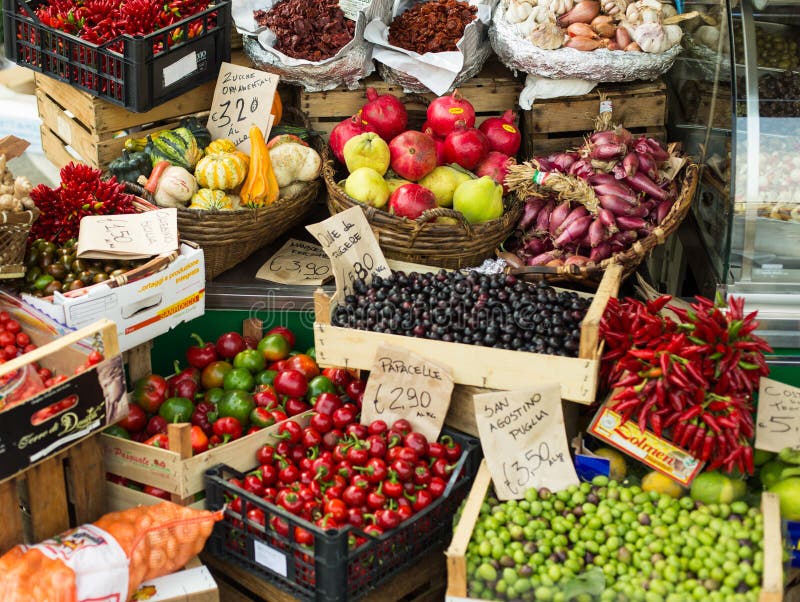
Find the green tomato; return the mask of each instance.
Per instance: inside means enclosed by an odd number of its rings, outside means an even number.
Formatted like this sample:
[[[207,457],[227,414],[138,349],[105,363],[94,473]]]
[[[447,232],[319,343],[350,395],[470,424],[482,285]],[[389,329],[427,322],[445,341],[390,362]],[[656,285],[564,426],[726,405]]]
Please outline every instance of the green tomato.
[[[272,385],[275,377],[277,375],[277,371],[273,370],[262,370],[255,375],[254,379],[256,385]]]
[[[192,401],[183,397],[173,397],[166,400],[159,408],[159,415],[169,423],[189,422],[194,411],[194,405]]]
[[[310,401],[314,399],[321,394],[325,392],[337,394],[336,386],[334,384],[329,378],[323,375],[318,375],[310,380],[308,384],[308,390],[305,397]]]
[[[112,436],[124,439],[130,440],[131,437],[127,430],[117,424],[113,424],[103,430],[104,433]]]
[[[223,378],[223,387],[224,391],[237,390],[249,391],[253,389],[255,381],[251,373],[247,370],[243,368],[234,368],[226,373]]]
[[[233,360],[233,365],[235,369],[243,369],[252,374],[258,373],[264,370],[266,366],[266,361],[262,353],[254,349],[246,349],[236,354]]]
[[[251,394],[245,390],[230,389],[226,391],[217,406],[218,412],[220,417],[225,417],[227,416],[235,418],[242,424],[243,428],[247,427],[252,410],[256,407]]]

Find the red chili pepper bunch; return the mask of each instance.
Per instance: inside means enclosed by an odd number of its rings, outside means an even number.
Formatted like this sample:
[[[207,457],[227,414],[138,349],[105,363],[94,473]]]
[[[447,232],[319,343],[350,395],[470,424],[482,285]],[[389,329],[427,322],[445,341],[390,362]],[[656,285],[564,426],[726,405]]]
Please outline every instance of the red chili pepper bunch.
[[[620,301],[612,298],[600,324],[600,331],[607,344],[601,371],[604,382],[617,391],[612,398],[611,409],[621,414],[624,420],[636,417],[640,430],[650,427],[657,436],[668,430],[673,443],[688,450],[701,461],[710,461],[708,469],[752,474],[754,470],[751,442],[754,433],[752,396],[760,377],[770,373],[763,354],[772,350],[763,339],[753,334],[757,327],[756,311],[744,316],[744,300],[731,297],[727,307],[720,297],[716,303],[698,296],[689,310],[673,307],[668,308],[682,320],[678,322],[659,313],[671,300],[671,296],[663,296],[645,303],[629,298]]]
[[[72,238],[77,238],[81,219],[89,215],[110,215],[134,213],[133,196],[124,192],[124,185],[117,182],[116,178],[103,179],[101,171],[84,164],[69,163],[60,170],[61,183],[59,187],[54,189],[42,184],[33,189],[30,195],[36,206],[40,211],[40,217],[32,226],[28,240],[33,241],[39,238],[58,243],[63,243]]]
[[[353,404],[344,421],[339,413],[349,407],[345,405],[329,414],[316,410],[305,428],[292,419],[279,426],[280,443],[262,446],[256,453],[257,468],[241,479],[231,479],[230,483],[263,500],[327,530],[353,526],[370,535],[379,535],[395,528],[445,494],[448,482],[462,453],[461,445],[448,436],[441,436],[438,442],[430,442],[404,419],[397,420],[390,427],[381,419],[366,425],[358,423],[358,408]],[[227,500],[232,511],[241,515],[243,504],[247,503],[246,519],[266,532],[271,544],[281,547],[288,537],[305,546],[314,546],[313,532],[297,526],[290,537],[290,524],[278,515],[266,513],[237,494]],[[350,550],[366,542],[363,536],[352,536],[349,541]]]

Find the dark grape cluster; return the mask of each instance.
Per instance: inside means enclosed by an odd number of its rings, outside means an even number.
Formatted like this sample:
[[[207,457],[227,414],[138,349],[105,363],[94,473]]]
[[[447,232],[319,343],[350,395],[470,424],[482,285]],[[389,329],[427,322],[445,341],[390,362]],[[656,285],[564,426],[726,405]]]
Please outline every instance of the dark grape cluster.
[[[442,272],[435,273],[397,272],[387,277],[375,276],[370,286],[360,279],[354,282],[353,290],[335,310],[332,319],[334,325],[377,332],[506,349],[577,357],[580,339],[580,324],[591,301],[569,291],[557,291],[543,282],[533,285],[506,274],[483,275],[476,272]]]

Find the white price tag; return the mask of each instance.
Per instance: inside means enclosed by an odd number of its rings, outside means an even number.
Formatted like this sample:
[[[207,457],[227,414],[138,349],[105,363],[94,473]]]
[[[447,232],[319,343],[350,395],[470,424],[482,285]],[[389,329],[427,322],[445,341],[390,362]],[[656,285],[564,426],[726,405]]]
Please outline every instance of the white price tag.
[[[760,380],[757,413],[755,448],[767,451],[778,452],[786,447],[800,448],[800,389],[774,380],[762,377]]]
[[[264,263],[256,274],[256,278],[284,284],[319,285],[331,274],[331,261],[319,245],[294,239],[290,239],[273,255]]]
[[[287,560],[285,554],[260,541],[254,540],[254,557],[257,563],[274,572],[284,577],[287,577]]]

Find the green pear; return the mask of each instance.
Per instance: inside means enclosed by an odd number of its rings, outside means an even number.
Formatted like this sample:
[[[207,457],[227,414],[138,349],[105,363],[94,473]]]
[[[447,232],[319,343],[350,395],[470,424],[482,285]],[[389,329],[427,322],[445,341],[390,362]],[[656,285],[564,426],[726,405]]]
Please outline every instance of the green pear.
[[[382,208],[387,204],[390,194],[389,188],[382,175],[373,169],[368,167],[360,167],[352,172],[345,181],[345,192],[354,199],[361,202],[378,208]]]
[[[412,182],[396,176],[392,177],[388,177],[384,177],[389,189],[391,195],[394,191],[398,188],[403,185],[408,184]]]
[[[369,167],[376,171],[382,176],[387,172],[390,162],[390,152],[388,144],[374,132],[366,132],[348,139],[343,148],[343,153],[348,171],[352,173],[362,167]]]
[[[453,202],[453,196],[456,189],[462,183],[473,179],[471,175],[448,166],[439,166],[417,182],[432,191],[439,207],[451,207]]]
[[[497,184],[488,175],[483,177],[461,183],[456,189],[453,196],[453,208],[463,214],[469,223],[479,223],[498,218],[503,215],[503,191],[502,186]]]

